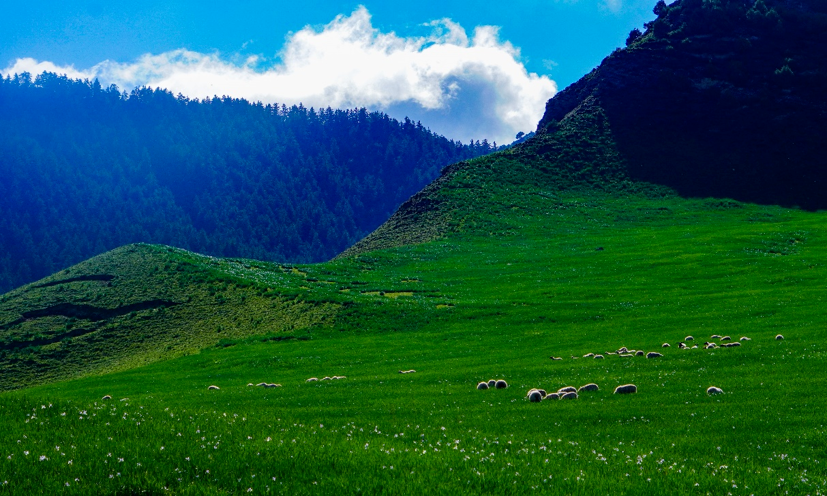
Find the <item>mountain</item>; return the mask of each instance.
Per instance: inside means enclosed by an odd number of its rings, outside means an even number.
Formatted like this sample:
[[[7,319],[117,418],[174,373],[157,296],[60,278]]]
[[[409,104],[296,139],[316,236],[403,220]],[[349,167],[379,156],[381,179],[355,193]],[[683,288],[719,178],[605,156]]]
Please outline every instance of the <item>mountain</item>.
[[[789,183],[762,190],[724,181],[732,171],[682,166],[682,152],[718,160],[714,152],[684,145],[627,141],[673,135],[684,120],[687,144],[708,135],[719,105],[702,98],[708,82],[684,89],[701,107],[648,124],[657,108],[631,117],[617,115],[622,105],[642,105],[665,90],[657,85],[617,89],[641,72],[660,73],[642,62],[682,56],[660,23],[700,15],[710,33],[687,43],[703,42],[711,54],[742,28],[783,40],[791,24],[813,48],[778,74],[784,79],[824,53],[820,33],[790,22],[821,19],[816,3],[727,3],[682,1],[658,5],[659,19],[552,103],[535,136],[510,150],[456,163],[402,206],[386,224],[334,261],[303,265],[210,257],[167,246],[136,244],[120,247],[0,296],[0,492],[14,494],[524,494],[821,494],[826,483],[824,417],[827,401],[823,345],[827,338],[824,282],[827,278],[827,212],[767,204],[776,194],[802,204]],[[738,130],[718,129],[733,141],[727,157],[740,166],[756,158],[747,145],[797,153],[796,144],[777,139],[775,118],[804,115],[804,105],[781,106],[776,99],[805,99],[813,109],[823,102],[793,84],[748,108],[765,119],[751,125],[757,136],[748,140]],[[711,174],[710,182],[689,181],[696,186],[728,185],[721,197],[692,197],[670,173],[643,180],[649,159],[678,174]],[[530,402],[531,388],[552,392],[568,386],[580,389],[575,398]],[[769,195],[760,204],[731,199],[737,192]],[[747,23],[754,9],[767,19],[761,28]],[[677,64],[670,73],[681,77],[696,66]],[[614,394],[615,387],[633,383],[636,394]],[[781,162],[776,172],[809,164]],[[485,388],[495,378],[506,382],[507,388]],[[660,152],[644,155],[648,143]],[[718,21],[728,29],[714,35]]]
[[[648,191],[654,196],[677,194],[688,197],[714,197],[816,210],[827,208],[827,139],[827,101],[822,90],[827,87],[827,4],[819,1],[719,1],[683,0],[656,8],[659,14],[643,33],[634,30],[625,49],[618,49],[590,73],[549,100],[534,137],[506,151],[484,159],[456,164],[445,169],[439,178],[404,203],[388,221],[341,256],[439,238],[446,233],[467,228],[480,211],[502,203],[503,187],[549,192],[582,188],[621,192]]]
[[[405,201],[388,221],[327,265],[297,267],[272,263],[215,259],[167,247],[134,245],[108,253],[5,295],[0,302],[0,332],[5,374],[0,387],[8,388],[66,377],[68,362],[76,374],[114,370],[195,351],[226,338],[241,339],[307,328],[323,329],[412,328],[432,309],[429,299],[440,293],[434,287],[420,288],[418,275],[389,275],[373,267],[413,262],[421,258],[397,259],[393,249],[443,238],[444,251],[466,239],[484,238],[507,247],[518,238],[536,239],[535,218],[548,218],[552,229],[557,218],[567,235],[587,230],[590,224],[605,229],[632,219],[664,219],[680,196],[719,197],[699,202],[699,212],[745,208],[735,200],[819,208],[825,198],[814,189],[823,171],[819,159],[827,146],[816,138],[827,128],[822,121],[825,99],[810,87],[824,75],[825,34],[819,29],[826,16],[808,4],[731,2],[722,4],[683,1],[658,7],[660,14],[644,33],[630,37],[629,46],[610,55],[598,68],[551,100],[534,136],[507,150],[449,165],[435,181]],[[137,93],[126,100],[113,95],[113,100],[144,109],[141,98],[175,103],[183,113],[237,106],[254,115],[281,120],[297,113],[299,123],[312,123],[319,116],[307,110],[274,111],[231,100],[194,103],[157,92]],[[744,249],[770,255],[793,254],[809,234],[793,228]],[[409,308],[390,302],[378,307],[371,298],[385,294],[418,296]],[[770,70],[779,53],[797,56],[792,77],[786,69]],[[301,325],[296,314],[282,315],[293,305],[317,319]],[[765,214],[746,208],[743,220],[760,223]],[[199,175],[182,176],[177,184],[183,188],[202,179]],[[734,51],[747,43],[772,52]],[[346,119],[370,118],[370,113],[336,114]],[[622,203],[650,205],[626,213]],[[785,43],[768,47],[762,39],[771,36]],[[740,73],[721,71],[721,66],[742,68]],[[229,183],[243,193],[247,182]],[[743,105],[726,107],[731,97]],[[801,131],[801,136],[790,136],[785,129]],[[402,123],[403,132],[420,129]],[[749,124],[748,133],[734,123]],[[271,320],[281,325],[258,327]],[[595,207],[606,200],[612,207]],[[792,159],[772,162],[782,155]]]
[[[396,120],[377,112],[263,105],[225,97],[200,101],[140,87],[127,95],[91,82],[44,73],[32,81],[28,74],[0,79],[0,225],[0,293],[40,278],[85,259],[123,245],[136,242],[165,243],[212,255],[298,262],[323,261],[335,255],[382,223],[402,201],[433,179],[444,165],[494,151],[487,142],[464,145],[434,134],[418,123]]]

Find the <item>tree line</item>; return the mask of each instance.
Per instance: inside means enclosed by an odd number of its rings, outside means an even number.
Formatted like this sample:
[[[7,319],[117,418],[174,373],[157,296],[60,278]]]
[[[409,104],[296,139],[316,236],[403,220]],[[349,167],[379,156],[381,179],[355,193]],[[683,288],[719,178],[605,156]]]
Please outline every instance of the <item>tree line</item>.
[[[336,110],[259,103],[228,97],[192,99],[163,90],[143,87],[122,93],[116,86],[102,87],[98,81],[76,80],[46,72],[34,78],[25,73],[0,79],[0,293],[43,277],[102,252],[133,242],[164,243],[211,255],[292,262],[311,262],[329,259],[380,225],[403,201],[436,177],[445,165],[493,152],[498,145],[475,141],[465,144],[437,135],[417,122],[363,109]]]

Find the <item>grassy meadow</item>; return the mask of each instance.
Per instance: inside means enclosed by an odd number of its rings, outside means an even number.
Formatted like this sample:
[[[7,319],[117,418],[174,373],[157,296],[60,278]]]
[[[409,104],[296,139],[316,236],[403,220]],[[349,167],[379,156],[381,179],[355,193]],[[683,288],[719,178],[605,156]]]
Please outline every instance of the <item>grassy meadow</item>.
[[[220,270],[233,277],[218,292],[200,288],[206,299],[252,291],[249,301],[267,297],[327,305],[323,316],[295,327],[266,327],[267,307],[256,303],[255,320],[233,315],[230,327],[244,329],[211,338],[200,351],[181,348],[176,357],[135,368],[100,370],[93,375],[0,393],[0,494],[698,494],[707,495],[824,494],[827,481],[827,438],[825,434],[827,318],[824,313],[827,254],[827,214],[723,200],[572,192],[540,195],[527,189],[457,221],[456,233],[424,244],[371,252],[322,264],[290,267],[249,261],[208,259],[151,246],[144,249],[190,259],[194,273]],[[601,389],[570,400],[527,402],[528,388],[554,390],[595,382]],[[752,338],[736,348],[702,349],[713,334]],[[664,353],[660,358],[610,356],[619,347]],[[505,378],[508,389],[477,391],[477,382]],[[636,383],[638,394],[614,395],[614,387]],[[700,348],[683,350],[676,346],[689,334]],[[307,378],[338,375],[345,379],[306,382]],[[706,395],[712,384],[725,390],[723,395]],[[282,384],[272,389],[247,385],[261,382]],[[587,353],[604,354],[604,360],[582,357]]]

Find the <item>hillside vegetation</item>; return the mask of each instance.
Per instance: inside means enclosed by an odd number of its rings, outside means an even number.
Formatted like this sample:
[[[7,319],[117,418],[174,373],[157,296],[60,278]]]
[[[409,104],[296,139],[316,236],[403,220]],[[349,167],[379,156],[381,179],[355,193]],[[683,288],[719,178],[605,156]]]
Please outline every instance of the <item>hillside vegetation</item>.
[[[0,491],[12,494],[160,493],[189,494],[266,493],[291,494],[824,494],[827,490],[825,411],[827,318],[822,310],[827,294],[827,213],[811,203],[806,209],[757,201],[689,195],[665,181],[641,181],[636,174],[602,85],[625,82],[601,72],[617,58],[659,51],[666,60],[675,50],[658,41],[662,29],[653,25],[584,80],[595,79],[594,92],[562,91],[546,109],[571,107],[558,121],[544,120],[537,135],[512,149],[451,165],[437,180],[403,204],[387,223],[334,261],[293,265],[208,257],[159,245],[129,245],[2,296],[0,303]],[[724,20],[744,3],[678,1],[657,19],[680,12]],[[557,389],[591,383],[600,387],[570,400],[527,401],[528,388]],[[754,3],[749,8],[776,12],[782,24],[802,9],[819,20],[813,0],[789,11],[790,2]],[[731,164],[747,164],[752,151],[732,146]],[[506,379],[506,389],[477,390],[479,381]],[[636,384],[636,394],[612,394],[617,385]],[[763,141],[773,141],[774,123],[766,124]],[[645,352],[630,357],[621,347]]]
[[[329,259],[383,223],[400,203],[437,176],[443,165],[494,151],[488,142],[466,145],[435,135],[420,124],[361,109],[341,110],[263,105],[225,97],[199,101],[144,87],[122,95],[116,87],[103,88],[95,81],[77,81],[45,72],[32,81],[28,74],[0,78],[0,232],[0,293],[28,283],[88,258],[126,244],[140,242],[169,244],[211,255],[310,263]]]

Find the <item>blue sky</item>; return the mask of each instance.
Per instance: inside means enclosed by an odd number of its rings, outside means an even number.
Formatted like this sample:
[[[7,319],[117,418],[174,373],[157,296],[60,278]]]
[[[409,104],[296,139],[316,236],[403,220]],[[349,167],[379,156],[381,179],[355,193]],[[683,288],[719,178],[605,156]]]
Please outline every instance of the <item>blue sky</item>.
[[[442,0],[438,2],[384,1],[380,2],[239,0],[231,3],[205,0],[180,2],[145,0],[138,2],[50,1],[8,2],[0,19],[0,70],[6,72],[56,70],[74,77],[95,77],[129,90],[136,85],[160,86],[195,97],[225,94],[270,102],[340,107],[366,106],[399,117],[408,115],[444,135],[465,141],[469,138],[510,141],[516,131],[531,131],[541,116],[544,100],[591,70],[616,47],[622,46],[629,30],[653,18],[651,0],[532,0],[490,1]]]

